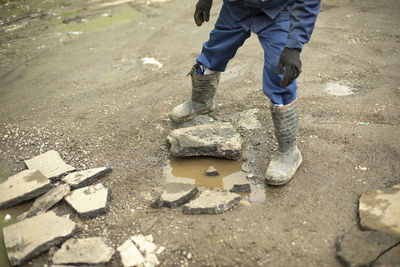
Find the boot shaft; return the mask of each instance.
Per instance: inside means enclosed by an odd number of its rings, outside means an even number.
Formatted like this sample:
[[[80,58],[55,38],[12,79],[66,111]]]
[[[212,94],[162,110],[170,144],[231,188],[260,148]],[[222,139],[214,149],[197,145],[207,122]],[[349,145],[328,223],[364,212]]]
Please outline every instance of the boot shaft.
[[[196,65],[194,65],[189,75],[191,76],[192,84],[192,101],[203,104],[207,105],[211,103],[212,101],[218,86],[220,77],[220,72],[216,72],[212,74],[207,75],[197,74],[196,69]]]
[[[275,134],[278,142],[279,148],[278,147],[279,152],[284,153],[288,152],[292,148],[296,145],[296,138],[298,130],[298,108],[297,99],[291,103],[287,105],[283,106],[277,106],[271,103],[271,113],[274,126],[275,130]]]

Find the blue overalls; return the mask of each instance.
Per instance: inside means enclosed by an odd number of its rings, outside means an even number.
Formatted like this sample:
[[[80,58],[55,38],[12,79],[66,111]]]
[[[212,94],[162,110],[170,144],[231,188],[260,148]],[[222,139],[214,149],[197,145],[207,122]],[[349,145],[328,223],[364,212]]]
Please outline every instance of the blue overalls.
[[[252,31],[257,34],[264,51],[263,88],[264,93],[271,99],[273,103],[286,105],[295,100],[297,95],[297,80],[285,88],[281,88],[280,83],[284,70],[278,76],[273,73],[278,64],[280,55],[284,47],[302,49],[303,44],[309,41],[320,7],[320,0],[224,0],[215,28],[211,31],[209,40],[204,43],[201,55],[197,58],[197,62],[214,71],[225,71],[227,65],[230,59],[234,57],[238,49],[251,34]]]

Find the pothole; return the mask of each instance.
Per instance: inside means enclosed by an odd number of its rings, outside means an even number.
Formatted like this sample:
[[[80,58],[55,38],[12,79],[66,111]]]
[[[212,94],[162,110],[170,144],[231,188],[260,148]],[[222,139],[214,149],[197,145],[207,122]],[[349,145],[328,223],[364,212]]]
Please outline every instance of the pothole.
[[[225,191],[230,191],[234,184],[240,184],[247,180],[250,183],[251,193],[240,193],[244,199],[248,200],[251,202],[266,202],[266,192],[263,184],[258,184],[252,179],[247,179],[248,174],[242,171],[241,166],[242,162],[230,160],[206,157],[173,158],[173,156],[167,163],[164,168],[164,176],[166,180],[166,183],[185,183],[209,189],[217,189]],[[211,165],[218,171],[219,175],[217,176],[207,176],[206,171]]]

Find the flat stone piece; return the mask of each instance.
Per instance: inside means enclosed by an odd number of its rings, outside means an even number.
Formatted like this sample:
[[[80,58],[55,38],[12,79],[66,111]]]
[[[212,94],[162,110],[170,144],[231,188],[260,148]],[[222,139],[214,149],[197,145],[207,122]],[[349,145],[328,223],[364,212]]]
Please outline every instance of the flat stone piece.
[[[49,212],[27,219],[12,225],[8,226],[3,229],[5,246],[7,251],[8,257],[12,265],[19,265],[48,250],[50,247],[59,245],[65,240],[72,235],[76,228],[76,224],[69,219],[57,216],[54,212]]]
[[[219,173],[216,168],[215,168],[212,166],[210,166],[206,171],[206,175],[209,176],[218,176],[219,174]]]
[[[136,266],[141,264],[145,262],[144,258],[138,249],[135,245],[131,240],[127,240],[120,246],[117,249],[120,253],[122,263],[124,267]]]
[[[110,261],[115,251],[109,244],[106,240],[101,237],[94,237],[90,238],[79,239],[71,238],[65,242],[60,249],[56,251],[52,259],[54,264],[95,264],[106,263]]]
[[[70,172],[75,171],[75,168],[70,165],[66,164],[61,158],[58,152],[54,150],[49,151],[40,155],[28,160],[24,161],[26,165],[29,169],[35,169],[39,170],[48,178],[53,181],[59,180],[62,176]]]
[[[172,156],[181,156],[185,157],[190,156],[210,156],[231,159],[235,160],[241,158],[242,140],[239,134],[238,134],[230,123],[222,122],[207,124],[177,129],[173,130],[167,138],[171,146],[170,152]]]
[[[246,182],[248,183],[234,184],[234,185],[232,189],[231,188],[230,192],[237,192],[246,193],[250,193],[251,191],[250,183]]]
[[[385,253],[381,256],[379,258],[373,265],[374,266],[387,266],[385,267],[394,266],[400,266],[400,244],[395,247],[391,249],[387,252]]]
[[[64,198],[70,191],[70,186],[67,184],[61,184],[56,187],[53,188],[43,195],[36,199],[31,208],[26,212],[17,217],[18,220],[21,220],[35,216],[38,214],[44,213]]]
[[[359,207],[360,223],[363,228],[386,232],[394,234],[400,237],[400,184],[399,184],[392,187],[364,193],[360,198]]]
[[[4,182],[0,184],[0,209],[12,206],[34,198],[46,192],[52,188],[51,181],[43,175],[40,171],[36,170],[24,170],[19,173],[14,175],[10,177]]]
[[[400,242],[400,238],[383,232],[367,231],[360,231],[358,228],[354,227],[343,235],[339,236],[336,243],[336,253],[338,258],[344,263],[348,266],[368,266],[374,261],[384,252],[393,246],[397,243]]]
[[[76,211],[80,217],[85,218],[92,218],[106,213],[108,208],[108,202],[111,192],[112,191],[101,184],[97,184],[86,187],[72,191],[65,199],[72,207]]]
[[[84,187],[90,185],[94,183],[101,177],[111,172],[112,170],[111,168],[102,167],[86,170],[70,173],[61,179],[65,182],[69,184],[72,190]]]
[[[201,213],[210,214],[215,214],[222,213],[230,209],[238,203],[240,202],[241,196],[233,193],[225,192],[218,192],[210,191],[206,190],[196,199],[190,202],[183,207],[182,212],[186,214],[203,214]]]
[[[189,184],[175,183],[168,183],[161,197],[164,206],[168,207],[169,208],[175,208],[180,205],[184,203],[185,203],[191,199],[196,195],[198,191],[197,187],[194,186]]]

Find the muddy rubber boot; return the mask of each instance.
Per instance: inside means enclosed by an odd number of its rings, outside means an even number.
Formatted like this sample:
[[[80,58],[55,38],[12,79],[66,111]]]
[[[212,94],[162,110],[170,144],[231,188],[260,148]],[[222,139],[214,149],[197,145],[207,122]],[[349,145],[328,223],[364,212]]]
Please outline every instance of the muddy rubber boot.
[[[179,123],[183,123],[191,120],[198,115],[210,113],[214,108],[214,103],[213,99],[218,85],[220,76],[220,72],[215,72],[211,74],[205,75],[201,74],[197,74],[196,70],[198,66],[197,64],[192,67],[192,71],[188,74],[191,76],[192,84],[192,94],[191,98],[182,104],[175,107],[170,114],[170,119],[174,122]]]
[[[298,128],[298,111],[297,100],[296,100],[289,104],[284,106],[277,106],[273,104],[271,106],[271,112],[276,136],[278,143],[278,150],[273,157],[266,171],[266,183],[270,185],[283,185],[287,183],[291,180],[302,161],[302,157],[296,143],[296,139]]]

